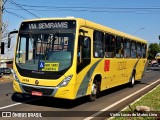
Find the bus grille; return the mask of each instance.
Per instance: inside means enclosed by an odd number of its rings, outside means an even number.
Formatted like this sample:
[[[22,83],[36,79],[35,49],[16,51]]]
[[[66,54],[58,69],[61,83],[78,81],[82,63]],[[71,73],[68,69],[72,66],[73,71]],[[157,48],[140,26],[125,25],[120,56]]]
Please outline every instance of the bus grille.
[[[32,91],[42,92],[44,96],[45,95],[51,95],[54,91],[54,89],[40,88],[36,88],[28,86],[24,86],[22,85],[23,90],[26,92],[31,94]]]

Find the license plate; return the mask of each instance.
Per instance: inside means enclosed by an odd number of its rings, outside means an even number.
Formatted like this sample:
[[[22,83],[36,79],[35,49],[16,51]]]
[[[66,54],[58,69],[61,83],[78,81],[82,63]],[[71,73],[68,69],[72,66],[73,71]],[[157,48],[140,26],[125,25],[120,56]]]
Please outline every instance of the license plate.
[[[32,91],[31,95],[32,94],[34,96],[42,96],[42,92]]]

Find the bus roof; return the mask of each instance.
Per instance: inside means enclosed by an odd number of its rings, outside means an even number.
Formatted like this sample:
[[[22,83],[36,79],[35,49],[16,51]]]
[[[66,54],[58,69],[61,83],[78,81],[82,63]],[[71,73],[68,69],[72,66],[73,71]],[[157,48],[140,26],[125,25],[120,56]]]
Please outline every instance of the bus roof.
[[[95,23],[85,19],[79,18],[69,17],[65,17],[67,18],[46,18],[34,19],[22,21],[25,22],[37,21],[48,20],[76,20],[78,23],[79,27],[86,27],[101,31],[114,35],[118,35],[118,36],[127,38],[128,39],[134,40],[147,44],[147,41],[145,40],[132,35],[119,31],[105,26]]]

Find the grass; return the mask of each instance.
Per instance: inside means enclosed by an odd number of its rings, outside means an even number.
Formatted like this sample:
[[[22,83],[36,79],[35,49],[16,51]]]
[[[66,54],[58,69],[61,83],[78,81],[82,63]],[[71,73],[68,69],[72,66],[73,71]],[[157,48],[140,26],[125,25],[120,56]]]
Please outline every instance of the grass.
[[[132,104],[131,107],[134,111],[136,107],[137,106],[146,106],[150,107],[152,111],[160,111],[160,84],[158,87],[151,92],[148,93],[139,100]],[[111,120],[160,120],[160,118],[155,117],[151,117],[145,116],[146,117],[141,116],[141,117],[138,116],[134,117],[116,117]],[[130,108],[125,108],[127,109],[123,110],[124,111],[119,113],[121,113],[125,112],[133,114],[132,113],[132,112]],[[143,115],[148,115],[152,112],[148,113],[144,113]],[[138,113],[134,112],[137,116],[138,115]]]

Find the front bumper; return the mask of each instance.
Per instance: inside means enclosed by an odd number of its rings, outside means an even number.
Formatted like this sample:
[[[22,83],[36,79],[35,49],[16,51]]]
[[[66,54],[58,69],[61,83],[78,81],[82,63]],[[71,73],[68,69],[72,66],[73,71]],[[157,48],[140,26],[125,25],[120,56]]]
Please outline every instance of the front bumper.
[[[72,85],[65,87],[60,87],[62,88],[56,87],[51,87],[41,86],[31,85],[27,84],[19,83],[18,82],[14,80],[13,83],[13,88],[15,92],[19,93],[23,93],[32,94],[32,90],[33,91],[41,92],[42,94],[42,96],[54,97],[56,98],[71,99],[75,99],[75,94],[73,88],[74,90],[74,85]]]

